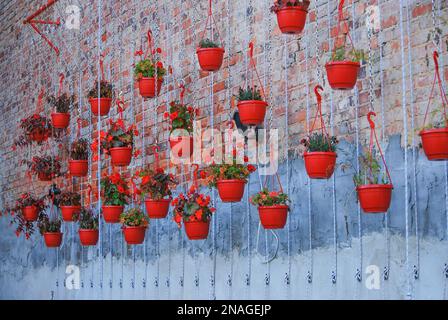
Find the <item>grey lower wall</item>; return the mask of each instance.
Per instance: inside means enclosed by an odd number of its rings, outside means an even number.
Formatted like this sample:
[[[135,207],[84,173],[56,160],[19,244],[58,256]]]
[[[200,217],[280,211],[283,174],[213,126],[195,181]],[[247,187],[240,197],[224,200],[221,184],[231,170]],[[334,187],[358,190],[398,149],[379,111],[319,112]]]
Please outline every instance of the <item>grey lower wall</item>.
[[[215,228],[206,241],[194,242],[186,240],[184,233],[169,219],[153,223],[148,231],[146,244],[131,249],[124,245],[119,226],[103,225],[103,259],[99,258],[98,249],[81,249],[77,236],[76,226],[64,224],[64,245],[58,250],[45,248],[42,238],[37,234],[28,241],[16,238],[7,218],[0,219],[0,298],[27,299],[194,299],[198,298],[237,299],[386,299],[447,299],[448,278],[444,276],[444,266],[448,261],[446,186],[446,165],[442,162],[429,162],[420,150],[416,161],[417,199],[413,196],[413,171],[412,150],[408,150],[408,227],[406,231],[404,151],[400,146],[400,136],[395,136],[389,139],[386,154],[395,188],[387,228],[385,215],[361,215],[362,242],[359,237],[358,209],[352,181],[353,169],[343,164],[354,163],[355,146],[341,141],[338,152],[338,168],[335,174],[337,255],[334,246],[332,181],[313,181],[311,186],[312,242],[313,251],[309,251],[308,182],[302,159],[290,160],[290,195],[292,199],[292,209],[289,219],[289,229],[278,231],[279,245],[277,257],[268,264],[263,263],[266,247],[272,257],[276,247],[275,236],[261,230],[257,249],[258,213],[253,207],[247,212],[247,202],[233,205],[218,202],[218,210],[214,220]],[[80,289],[70,290],[64,286],[65,272],[68,265],[80,266]],[[252,175],[248,194],[253,194],[259,190],[258,176]],[[390,278],[385,282],[382,272],[390,260]],[[286,163],[279,166],[282,179],[286,184]],[[361,250],[362,254],[362,280],[357,282],[356,273],[361,266]],[[419,256],[419,279],[414,279],[413,272],[414,265],[418,265]],[[211,286],[211,274],[216,274],[215,287]],[[290,285],[285,282],[285,275],[290,273]],[[336,283],[331,282],[333,271],[337,276]],[[308,283],[307,277],[312,270],[312,283]],[[184,287],[179,283],[183,275]],[[249,276],[250,284],[245,283]]]

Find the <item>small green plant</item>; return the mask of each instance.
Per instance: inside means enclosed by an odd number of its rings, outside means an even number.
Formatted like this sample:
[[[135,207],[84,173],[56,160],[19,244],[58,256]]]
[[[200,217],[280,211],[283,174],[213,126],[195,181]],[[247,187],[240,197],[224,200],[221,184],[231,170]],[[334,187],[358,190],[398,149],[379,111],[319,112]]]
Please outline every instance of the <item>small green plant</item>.
[[[169,111],[164,113],[164,118],[169,120],[171,124],[171,132],[172,132],[178,129],[181,130],[185,130],[189,133],[193,133],[193,124],[194,118],[198,115],[199,109],[180,103],[176,101],[172,101],[169,105],[170,106]]]
[[[92,88],[88,93],[88,98],[90,99],[94,99],[98,98],[98,96],[101,98],[107,98],[112,99],[113,97],[113,85],[110,83],[106,81],[102,80],[100,83],[100,91],[98,95],[98,82],[95,82],[95,84]]]
[[[248,89],[239,88],[238,96],[237,97],[238,101],[258,100],[260,100],[261,102],[262,98],[261,93],[259,89],[257,89],[257,86],[252,87],[254,88],[248,87],[246,88]]]
[[[390,182],[386,174],[382,172],[382,168],[377,158],[375,152],[373,148],[372,153],[368,152],[366,154],[359,157],[359,172],[353,176],[354,183],[356,187],[364,185],[375,184],[389,184]]]
[[[80,139],[75,141],[71,144],[70,155],[72,160],[88,160],[89,151],[89,144],[87,140],[82,138]]]
[[[286,205],[290,202],[287,194],[280,192],[269,191],[268,189],[264,188],[264,189],[255,195],[250,198],[250,203],[255,206],[258,207],[263,206]]]
[[[154,63],[151,59],[144,59],[136,63],[134,70],[134,74],[137,79],[146,78],[151,78],[155,77],[156,69],[157,67],[157,77],[161,80],[166,73],[166,70],[163,65],[162,61],[158,61]]]
[[[55,204],[59,206],[80,206],[81,204],[81,197],[78,193],[74,192],[66,191],[60,193],[55,196]]]
[[[149,220],[147,216],[141,209],[137,208],[133,208],[128,210],[120,215],[120,221],[123,226],[128,227],[138,227],[145,226],[145,227],[149,224]]]
[[[315,132],[306,138],[301,140],[301,144],[305,146],[307,152],[336,152],[336,146],[339,142],[335,136],[327,136],[319,132]]]
[[[140,188],[141,193],[145,196],[147,196],[152,200],[161,200],[167,197],[171,197],[172,193],[171,189],[176,186],[177,182],[172,174],[165,173],[165,172],[161,167],[156,170],[152,170],[148,165],[146,168],[135,175],[141,179]]]
[[[26,164],[28,167],[31,173],[37,175],[42,174],[48,176],[52,178],[59,177],[63,175],[62,169],[59,157],[55,157],[48,155],[42,157],[34,156],[31,161],[26,160],[22,160],[22,164]]]
[[[286,8],[287,7],[300,7],[304,9],[305,10],[307,10],[310,4],[310,1],[306,0],[277,0],[271,8],[270,10],[275,13],[282,9]]]
[[[57,97],[52,95],[47,98],[48,103],[50,103],[56,111],[58,113],[68,113],[75,100],[75,96],[73,95],[69,96],[69,95],[65,93]]]
[[[74,221],[79,223],[79,228],[83,230],[98,230],[98,217],[93,213],[92,209],[83,208],[78,212],[73,215],[73,219]]]
[[[101,179],[101,184],[102,194],[104,198],[104,204],[112,206],[123,206],[128,204],[128,200],[130,193],[127,181],[117,172],[110,175],[111,176],[106,176]]]
[[[202,39],[199,44],[199,47],[202,48],[218,48],[220,47],[219,44],[218,44],[211,40],[207,38],[208,39]]]
[[[43,214],[39,216],[39,217],[37,225],[39,230],[42,236],[45,233],[59,233],[61,229],[61,220],[57,218],[58,219],[50,220],[50,219],[47,214]]]
[[[363,61],[363,62],[367,61],[365,54],[363,50],[357,50],[353,49],[348,51],[343,47],[340,47],[333,52],[331,57],[331,61],[346,61],[359,62]]]

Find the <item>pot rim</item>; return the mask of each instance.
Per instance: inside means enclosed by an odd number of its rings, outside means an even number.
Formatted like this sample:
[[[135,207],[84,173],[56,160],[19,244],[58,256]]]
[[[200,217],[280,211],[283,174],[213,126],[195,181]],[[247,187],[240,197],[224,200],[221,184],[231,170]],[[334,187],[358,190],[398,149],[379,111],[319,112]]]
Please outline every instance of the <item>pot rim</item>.
[[[378,189],[394,189],[393,184],[366,184],[368,185],[364,185],[358,186],[356,188],[357,190],[361,190]]]
[[[305,157],[309,157],[315,155],[321,155],[332,156],[337,157],[337,153],[335,152],[329,151],[325,152],[321,152],[317,151],[319,152],[304,152],[303,156]]]
[[[171,137],[171,133],[169,138],[170,142],[172,139],[173,141],[184,140],[181,138],[189,138],[191,141],[193,138],[194,137],[190,135],[188,136],[177,136]]]
[[[70,158],[69,163],[88,163],[88,160],[75,160],[71,159]]]
[[[331,62],[327,62],[325,65],[326,68],[329,67],[340,65],[349,65],[353,66],[360,67],[360,63],[359,62],[349,61],[329,61]]]
[[[172,200],[171,196],[170,198],[165,198],[158,200],[146,198],[145,201],[146,202],[171,202]]]
[[[63,235],[63,233],[61,232],[45,232],[43,233],[45,237],[45,235]]]
[[[124,206],[116,205],[102,205],[102,208],[110,208],[108,207],[113,208],[124,208]]]
[[[226,50],[222,47],[205,48],[197,47],[196,52],[197,53],[204,51],[220,51],[224,53],[225,51]]]
[[[79,229],[78,232],[93,232],[97,233],[100,231],[97,229]]]
[[[205,222],[203,221],[183,221],[184,224],[210,224],[211,220],[210,218],[209,220]]]
[[[424,129],[419,132],[419,134],[420,136],[425,135],[439,133],[448,133],[448,127],[445,127],[443,128]]]
[[[243,104],[257,104],[265,106],[268,106],[268,103],[266,101],[262,100],[244,100],[242,101],[238,101],[237,106],[241,105],[241,104],[245,105]]]
[[[154,77],[141,77],[137,80],[139,81],[144,80],[153,80],[156,78]],[[158,77],[158,81],[163,82],[163,77]]]
[[[82,206],[81,205],[77,206],[62,206],[61,204],[60,208],[81,208]]]
[[[305,11],[303,12],[308,13],[308,10],[305,9],[301,6],[288,6],[277,10],[276,14],[278,14],[278,12],[285,11]]]
[[[246,184],[247,182],[247,180],[245,179],[221,179],[223,180],[219,180],[218,179],[217,184],[238,183]]]
[[[258,209],[289,209],[289,206],[287,205],[274,205],[270,206],[259,206]]]
[[[133,147],[113,147],[108,150],[118,150],[131,149],[131,151]]]
[[[89,102],[93,101],[94,100],[99,100],[112,101],[112,98],[109,98],[101,97],[99,98],[89,98]]]
[[[70,116],[70,113],[66,112],[66,113],[57,112],[53,112],[52,114],[51,112],[51,116],[58,115]]]
[[[123,226],[123,229],[129,229],[133,230],[140,229],[145,229],[148,227],[146,226]]]

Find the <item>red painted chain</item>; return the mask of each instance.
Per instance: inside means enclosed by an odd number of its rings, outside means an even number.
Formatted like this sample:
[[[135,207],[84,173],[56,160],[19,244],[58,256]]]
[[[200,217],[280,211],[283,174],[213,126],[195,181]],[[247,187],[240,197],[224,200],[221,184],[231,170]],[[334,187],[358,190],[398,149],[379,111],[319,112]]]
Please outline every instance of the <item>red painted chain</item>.
[[[320,93],[319,94],[319,90],[321,91],[325,90],[319,85],[316,85],[314,89],[315,95],[316,95],[317,105],[317,111],[315,116],[311,127],[310,128],[309,133],[310,135],[315,129],[316,123],[318,118],[320,119],[321,129],[320,127],[323,136],[326,137],[328,143],[329,149],[331,145],[331,141],[328,133],[326,129],[325,123],[323,118],[322,109],[322,97]]]
[[[122,120],[123,118],[123,112],[125,109],[125,104],[122,98],[118,98],[116,103],[118,112],[119,112],[119,119]]]
[[[347,23],[344,19],[344,14],[343,9],[345,0],[340,0],[340,2],[338,6],[338,22],[337,31],[335,39],[338,37],[341,31],[341,30],[340,26],[342,22],[347,31],[347,35],[350,41],[352,47],[354,50],[354,44],[350,34],[349,27]],[[336,49],[336,47],[337,41],[334,42],[333,51],[337,50]]]
[[[254,47],[254,43],[251,41],[249,44],[249,56],[250,60],[249,67],[250,69],[252,67],[255,73],[258,80],[263,97],[266,99],[265,93],[263,85],[261,81],[261,79],[257,70],[255,61],[253,58]],[[252,88],[254,88],[254,78],[252,74]]]
[[[369,124],[371,129],[370,138],[369,150],[370,154],[370,172],[372,172],[372,168],[373,154],[372,155],[374,142],[377,146],[381,156],[390,184],[392,184],[392,180],[390,175],[389,170],[387,165],[380,145],[377,136],[375,129],[375,124],[373,120],[372,121],[372,116],[376,116],[376,112],[370,111],[367,116]]]
[[[65,76],[62,72],[59,77],[59,85],[58,92],[57,96],[60,97],[62,90],[63,86],[63,82],[65,78]]]
[[[216,30],[221,43],[222,45],[223,41],[220,34],[215,21],[212,10],[212,0],[209,0],[209,9],[208,14],[205,25],[204,29],[201,35],[201,41],[204,39],[205,33],[207,29],[208,23],[212,24],[212,23],[216,26]],[[212,40],[214,39],[209,39]]]

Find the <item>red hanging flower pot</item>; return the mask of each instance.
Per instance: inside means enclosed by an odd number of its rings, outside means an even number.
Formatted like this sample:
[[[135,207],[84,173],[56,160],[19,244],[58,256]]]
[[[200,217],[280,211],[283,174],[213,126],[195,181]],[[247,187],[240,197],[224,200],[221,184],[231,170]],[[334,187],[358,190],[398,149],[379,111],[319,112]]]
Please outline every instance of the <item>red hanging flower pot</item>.
[[[348,90],[353,89],[356,84],[358,73],[360,67],[360,63],[356,62],[348,61],[334,61],[326,64],[327,77],[330,85],[333,89],[338,90]]]
[[[72,222],[73,220],[73,216],[75,213],[79,213],[80,209],[81,211],[81,206],[61,206],[61,212],[63,221],[68,222]]]
[[[120,216],[123,212],[124,208],[123,206],[109,206],[106,205],[102,206],[102,211],[104,219],[106,223],[119,223],[120,221]]]
[[[123,231],[126,242],[130,245],[142,244],[144,241],[145,236],[146,226],[139,226],[135,227],[125,226],[124,228],[123,226]]]
[[[128,166],[130,163],[132,159],[132,147],[115,147],[117,148],[112,148],[108,151],[110,152],[112,165],[117,166]]]
[[[173,151],[175,147],[176,148],[178,149],[177,156],[180,157],[184,157],[184,154],[189,156],[190,158],[193,154],[193,137],[188,136],[182,137],[183,136],[178,136],[176,137],[170,137],[169,139],[170,147]]]
[[[62,242],[62,238],[63,234],[60,232],[47,232],[43,234],[46,246],[50,248],[53,248],[60,247],[60,246]]]
[[[80,229],[79,231],[79,235],[80,241],[82,246],[94,246],[98,243],[99,237],[99,232],[98,230]]]
[[[294,6],[296,7],[290,6],[292,7],[287,7],[280,9],[276,12],[278,24],[280,29],[282,33],[291,34],[297,34],[302,32],[305,26],[306,18],[308,11],[299,6]]]
[[[100,115],[101,116],[106,116],[109,112],[112,103],[112,99],[110,98],[90,98],[89,101],[91,108],[92,113],[96,116]]]
[[[145,202],[146,211],[148,215],[151,219],[162,219],[166,217],[168,213],[171,200],[172,199],[164,199],[158,200],[146,199]]]
[[[364,212],[369,213],[382,213],[387,212],[390,206],[393,186],[392,184],[373,184],[369,185],[363,185],[357,187],[357,191],[360,204]]]
[[[42,172],[40,172],[39,171],[38,176],[39,181],[46,182],[51,181],[52,179],[51,174],[46,173]]]
[[[63,129],[68,127],[70,122],[70,114],[68,113],[52,113],[51,116],[52,120],[52,124],[54,128]]]
[[[71,176],[79,177],[83,177],[87,175],[88,171],[88,160],[69,160],[69,169]]]
[[[273,206],[260,206],[258,209],[261,223],[265,229],[283,229],[286,224],[289,207],[286,205],[275,205]]]
[[[428,159],[433,161],[438,160],[448,160],[448,128],[439,128],[435,129],[422,130],[419,135],[421,136],[423,149]]]
[[[230,180],[221,180],[217,181],[217,187],[220,197],[223,202],[239,202],[243,198],[246,181],[237,179]]]
[[[145,98],[152,98],[156,96],[155,91],[156,93],[155,82],[155,77],[148,78],[144,77],[143,77],[138,80],[139,86],[139,91],[141,96]],[[160,93],[163,82],[163,78],[159,78],[157,82],[157,95],[161,94]]]
[[[188,222],[184,221],[185,231],[187,235],[187,237],[191,240],[203,240],[207,238],[209,233],[209,231],[210,221],[194,221]]]
[[[197,48],[196,52],[198,57],[199,63],[200,66],[202,70],[207,71],[216,71],[220,69],[222,65],[224,53],[226,51],[222,48]]]
[[[252,124],[253,126],[258,125],[264,122],[265,115],[266,113],[266,109],[268,104],[264,101],[260,100],[248,100],[244,101],[240,101],[237,105],[239,112],[241,123],[247,126]]]
[[[33,206],[27,206],[23,208],[22,209],[22,213],[24,217],[25,220],[29,222],[36,221],[38,217],[38,211],[37,207]]]
[[[335,152],[305,152],[304,154],[305,166],[308,176],[313,179],[329,179],[333,174],[335,166],[337,155]]]

